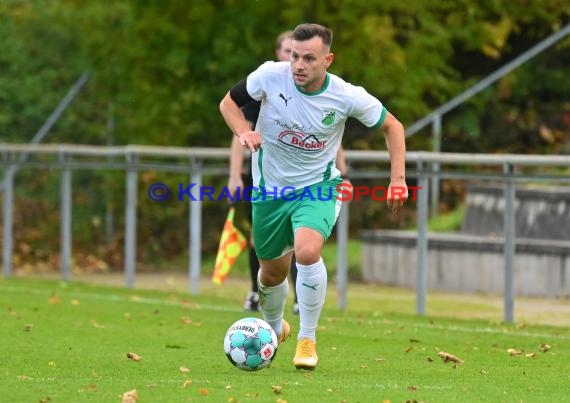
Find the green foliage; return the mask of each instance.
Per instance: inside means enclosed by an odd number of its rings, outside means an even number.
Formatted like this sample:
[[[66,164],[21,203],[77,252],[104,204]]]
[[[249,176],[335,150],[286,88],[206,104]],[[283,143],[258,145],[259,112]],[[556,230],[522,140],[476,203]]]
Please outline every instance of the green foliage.
[[[461,227],[462,222],[465,210],[464,206],[460,206],[460,207],[450,212],[444,214],[440,214],[437,216],[430,219],[428,223],[428,230],[435,232],[453,232],[458,231]]]
[[[217,104],[231,85],[265,60],[273,58],[273,38],[281,31],[308,19],[329,25],[335,32],[333,48],[337,56],[332,71],[355,83],[360,84],[382,99],[390,109],[406,123],[421,117],[491,71],[560,27],[570,17],[570,5],[560,0],[520,2],[477,2],[470,0],[455,2],[338,1],[328,2],[290,0],[284,3],[224,0],[208,2],[119,0],[115,2],[63,0],[50,2],[10,0],[0,4],[1,27],[0,96],[6,106],[0,116],[0,134],[12,141],[25,141],[37,129],[64,92],[83,71],[90,71],[93,76],[88,88],[55,130],[50,140],[65,142],[100,143],[105,140],[105,126],[110,104],[117,122],[116,143],[227,146],[227,130],[217,110]],[[543,73],[539,67],[522,69],[520,79],[512,82],[514,91],[531,91],[526,95],[539,95],[551,89],[559,93],[569,79],[563,74],[556,74],[567,64],[560,60],[552,82],[533,81],[532,88],[526,88],[524,74],[535,76]],[[553,57],[559,59],[568,45],[567,41]],[[552,68],[542,59],[542,70]],[[244,19],[248,24],[232,23]]]

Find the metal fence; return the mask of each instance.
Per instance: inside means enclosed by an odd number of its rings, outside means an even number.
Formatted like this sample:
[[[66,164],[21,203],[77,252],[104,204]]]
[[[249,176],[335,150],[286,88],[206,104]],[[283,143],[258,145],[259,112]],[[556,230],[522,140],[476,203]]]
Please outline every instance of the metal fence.
[[[120,170],[126,172],[125,184],[124,275],[126,287],[132,287],[135,281],[138,178],[139,172],[150,169],[174,173],[187,173],[197,189],[202,186],[204,176],[227,175],[228,149],[143,146],[99,146],[52,144],[40,145],[18,144],[0,144],[0,164],[4,167],[3,198],[3,276],[12,276],[13,236],[13,213],[15,178],[19,167],[61,170],[60,206],[61,212],[61,275],[63,280],[71,280],[72,239],[71,221],[72,203],[72,170]],[[436,153],[430,152],[407,152],[407,177],[416,179],[421,190],[417,192],[417,248],[416,313],[424,315],[428,283],[427,250],[428,195],[430,178],[435,176],[439,179],[488,180],[503,182],[505,199],[504,232],[504,316],[506,321],[513,321],[514,298],[513,289],[513,258],[515,250],[514,214],[515,182],[531,182],[547,181],[566,184],[570,182],[568,171],[554,169],[570,167],[570,156]],[[200,289],[202,226],[202,201],[189,201],[189,258],[188,263],[189,293],[198,294]],[[389,154],[383,151],[356,151],[346,150],[346,157],[351,167],[351,178],[389,179]],[[347,203],[342,210],[337,226],[338,259],[337,268],[338,306],[342,309],[346,308],[347,272],[347,251],[349,211],[352,203]],[[435,164],[440,168],[433,170]]]

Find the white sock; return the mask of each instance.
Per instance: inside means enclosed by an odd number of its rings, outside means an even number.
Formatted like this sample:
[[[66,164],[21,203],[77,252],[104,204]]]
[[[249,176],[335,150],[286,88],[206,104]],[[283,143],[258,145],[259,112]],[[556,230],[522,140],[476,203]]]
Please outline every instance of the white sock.
[[[281,335],[282,329],[282,322],[284,314],[284,309],[286,300],[289,290],[289,285],[287,277],[281,284],[271,287],[263,285],[260,279],[261,271],[258,272],[258,282],[260,302],[261,311],[262,311],[264,319],[273,329],[276,333],[278,337]]]
[[[316,341],[316,330],[323,305],[325,300],[327,283],[327,275],[326,268],[321,257],[319,261],[311,265],[304,265],[297,263],[298,272],[296,286],[299,307],[300,325],[300,330],[297,339],[308,338]]]

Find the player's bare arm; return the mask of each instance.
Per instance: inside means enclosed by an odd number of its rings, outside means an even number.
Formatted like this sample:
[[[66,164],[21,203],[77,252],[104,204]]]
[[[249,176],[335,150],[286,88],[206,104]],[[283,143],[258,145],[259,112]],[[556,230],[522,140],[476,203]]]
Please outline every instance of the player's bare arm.
[[[220,111],[227,125],[239,139],[241,145],[249,148],[251,152],[257,151],[261,144],[261,137],[259,133],[252,130],[250,122],[245,118],[241,107],[252,100],[245,90],[245,83],[239,84],[230,90],[222,100],[220,104]]]
[[[389,111],[381,128],[384,134],[388,151],[390,156],[391,166],[391,177],[387,201],[388,207],[391,208],[393,213],[397,213],[408,197],[408,191],[405,179],[405,155],[406,151],[404,127]]]
[[[232,196],[235,196],[237,192],[237,188],[243,189],[244,185],[242,177],[243,162],[244,154],[244,149],[242,145],[241,145],[237,136],[233,136],[230,149],[230,156],[229,173],[228,188]]]

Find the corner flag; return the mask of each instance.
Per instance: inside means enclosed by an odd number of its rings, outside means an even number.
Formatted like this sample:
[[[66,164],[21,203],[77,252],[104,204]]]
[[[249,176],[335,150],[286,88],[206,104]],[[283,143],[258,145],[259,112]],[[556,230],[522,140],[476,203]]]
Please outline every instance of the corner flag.
[[[245,237],[233,224],[235,209],[234,207],[230,207],[223,229],[216,258],[214,271],[212,277],[212,282],[216,284],[221,285],[229,273],[230,270],[235,261],[241,253],[246,248],[247,242]]]

